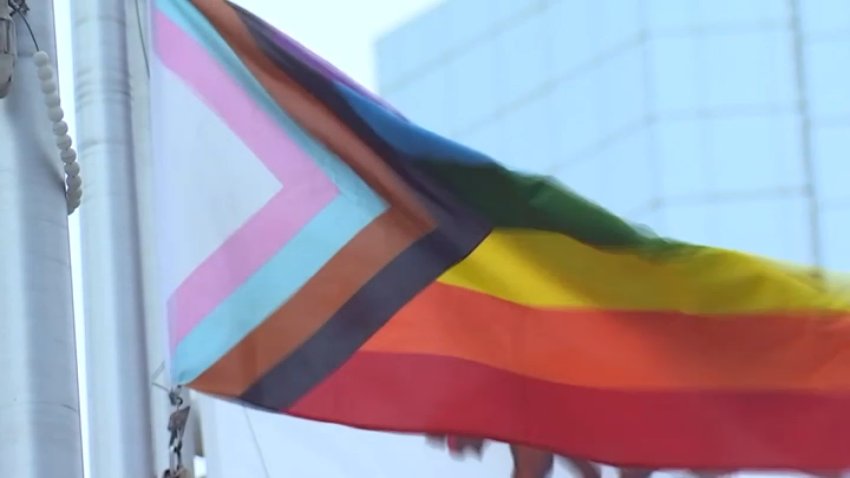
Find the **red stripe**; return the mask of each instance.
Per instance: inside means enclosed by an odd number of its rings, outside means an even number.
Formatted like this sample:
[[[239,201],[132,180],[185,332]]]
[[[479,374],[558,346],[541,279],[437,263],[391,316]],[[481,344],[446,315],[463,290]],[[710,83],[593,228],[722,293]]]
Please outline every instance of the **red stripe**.
[[[749,392],[681,392],[609,390],[570,386],[538,380],[456,358],[402,354],[360,352],[286,413],[301,417],[387,431],[474,436],[541,447],[565,455],[618,465],[656,468],[791,469],[847,469],[850,465],[850,395],[834,393]]]

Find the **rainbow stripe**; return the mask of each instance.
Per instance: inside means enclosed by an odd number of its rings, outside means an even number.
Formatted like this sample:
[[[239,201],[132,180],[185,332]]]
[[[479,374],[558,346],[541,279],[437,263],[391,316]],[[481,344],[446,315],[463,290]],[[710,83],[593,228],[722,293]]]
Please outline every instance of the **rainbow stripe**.
[[[692,245],[651,236],[544,178],[516,174],[483,155],[421,129],[258,18],[222,0],[156,0],[154,8],[155,49],[162,64],[237,135],[280,183],[280,191],[235,230],[169,294],[173,376],[198,390],[298,416],[380,430],[478,436],[531,445],[603,462],[641,467],[838,469],[850,467],[850,443],[843,438],[850,425],[850,295],[819,275],[741,253]]]

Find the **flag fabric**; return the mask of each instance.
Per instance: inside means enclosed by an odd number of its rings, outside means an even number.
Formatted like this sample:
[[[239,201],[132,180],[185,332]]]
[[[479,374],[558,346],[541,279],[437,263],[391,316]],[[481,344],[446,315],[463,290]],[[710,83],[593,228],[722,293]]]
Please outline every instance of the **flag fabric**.
[[[838,469],[850,466],[850,297],[818,273],[741,253],[662,239],[631,225],[546,178],[517,173],[482,154],[425,131],[254,15],[222,0],[154,0],[152,10],[154,55],[152,77],[154,153],[159,202],[159,232],[173,378],[199,391],[294,416],[376,430],[485,437],[606,463],[644,467]]]

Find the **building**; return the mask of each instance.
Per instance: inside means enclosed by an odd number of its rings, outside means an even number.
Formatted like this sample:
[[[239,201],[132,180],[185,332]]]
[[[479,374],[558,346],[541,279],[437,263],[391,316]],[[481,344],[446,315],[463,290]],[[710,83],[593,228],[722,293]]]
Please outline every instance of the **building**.
[[[850,270],[850,188],[846,187],[850,174],[850,96],[845,85],[850,73],[850,1],[837,0],[449,0],[383,37],[377,45],[380,93],[414,121],[484,152],[516,168],[553,175],[575,190],[626,217],[675,238],[756,252],[778,258]]]
[[[850,161],[842,154],[850,148],[850,96],[844,86],[850,69],[850,1],[841,0],[450,0],[383,37],[378,46],[380,92],[414,120],[522,169],[553,174],[573,188],[617,212],[677,238],[755,251],[781,258],[808,262],[822,260],[832,267],[850,269],[850,253],[841,245],[850,243],[850,191],[842,180],[850,178]],[[250,412],[203,396],[197,404],[203,430],[203,447],[210,478],[233,476],[391,476],[404,469],[405,476],[499,476],[510,467],[508,453],[488,453],[483,464],[474,461],[454,463],[440,451],[428,448],[421,437],[395,437]],[[154,419],[164,424],[168,410],[161,393],[154,391]],[[140,93],[145,89],[144,57],[136,55],[133,69]],[[163,346],[151,344],[151,370],[162,361]],[[162,468],[164,428],[158,425],[157,467]],[[153,315],[150,336],[155,337],[160,318]],[[141,126],[147,111],[136,109]],[[137,103],[145,105],[147,97],[138,92]]]

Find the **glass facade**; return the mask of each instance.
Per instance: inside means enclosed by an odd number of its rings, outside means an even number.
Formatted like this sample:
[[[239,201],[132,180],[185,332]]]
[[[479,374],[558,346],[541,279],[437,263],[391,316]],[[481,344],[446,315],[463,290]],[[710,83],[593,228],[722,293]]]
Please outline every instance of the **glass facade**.
[[[482,151],[515,168],[553,175],[575,190],[623,216],[678,239],[750,251],[785,260],[819,264],[850,271],[850,94],[846,85],[850,74],[850,2],[843,0],[449,0],[383,37],[377,44],[379,92],[413,120],[430,129]]]

